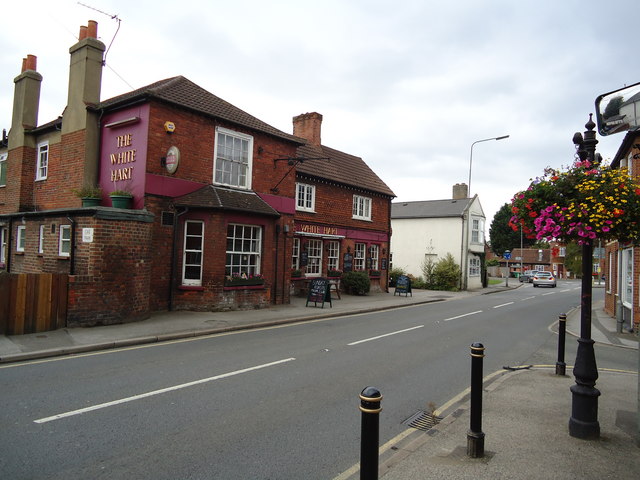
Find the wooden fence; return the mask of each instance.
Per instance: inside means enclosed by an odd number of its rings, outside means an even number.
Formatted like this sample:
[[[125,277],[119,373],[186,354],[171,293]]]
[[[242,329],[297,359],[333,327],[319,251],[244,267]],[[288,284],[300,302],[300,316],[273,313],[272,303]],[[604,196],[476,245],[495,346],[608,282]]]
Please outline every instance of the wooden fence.
[[[15,335],[42,332],[66,327],[67,312],[68,274],[10,274],[2,273],[0,277],[0,334],[9,335]]]

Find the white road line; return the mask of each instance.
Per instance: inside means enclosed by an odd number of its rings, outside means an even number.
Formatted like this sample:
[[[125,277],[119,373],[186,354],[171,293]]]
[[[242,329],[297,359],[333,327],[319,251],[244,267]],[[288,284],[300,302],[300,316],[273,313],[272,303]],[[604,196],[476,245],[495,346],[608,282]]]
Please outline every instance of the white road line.
[[[549,293],[545,293],[540,296],[543,296],[552,295],[556,293],[557,292],[547,292]]]
[[[277,365],[295,360],[295,358],[289,358],[243,369],[178,385],[157,390],[125,398],[63,413],[35,420],[33,421],[40,424],[101,409],[117,405],[134,401],[153,396],[185,388],[249,372]]]
[[[472,315],[480,313],[482,313],[482,310],[478,310],[480,311],[476,311],[460,315],[453,317],[449,317],[451,318],[444,319],[445,322],[461,318]]]
[[[523,301],[533,299],[535,298],[535,296],[529,296],[531,297],[527,297],[520,300]]]
[[[571,291],[571,289],[563,289],[565,290],[561,290],[560,293],[563,293]]]
[[[420,325],[418,326],[402,330],[389,333],[378,336],[365,339],[357,341],[347,344],[349,346],[351,346],[366,342],[371,341],[405,332],[410,331],[424,327],[424,325]]]
[[[491,308],[497,309],[495,308],[499,308],[513,304],[515,302],[511,301],[513,302],[510,302],[494,306]]]

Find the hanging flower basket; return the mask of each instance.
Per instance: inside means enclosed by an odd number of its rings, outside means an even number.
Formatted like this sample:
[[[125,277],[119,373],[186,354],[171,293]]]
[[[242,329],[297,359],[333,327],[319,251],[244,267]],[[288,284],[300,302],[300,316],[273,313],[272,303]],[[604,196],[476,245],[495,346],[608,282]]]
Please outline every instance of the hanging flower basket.
[[[603,164],[591,164],[588,160],[582,161],[578,160],[570,168],[558,170],[548,167],[543,176],[535,179],[527,189],[516,194],[511,203],[513,215],[509,224],[515,232],[522,228],[523,234],[528,238],[551,240],[555,239],[566,242],[574,240],[581,244],[590,242],[597,238],[604,240],[616,239],[625,242],[637,243],[640,239],[640,186],[637,180],[630,176],[626,168],[612,169]]]

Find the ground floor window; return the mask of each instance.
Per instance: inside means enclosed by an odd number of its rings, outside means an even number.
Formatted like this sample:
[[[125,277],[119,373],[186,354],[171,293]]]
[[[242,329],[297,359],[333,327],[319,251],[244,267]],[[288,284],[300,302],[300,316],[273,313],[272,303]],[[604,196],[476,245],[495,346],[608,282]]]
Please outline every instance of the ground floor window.
[[[7,236],[7,229],[5,228],[0,228],[0,264],[5,264],[6,262],[6,256]]]
[[[370,259],[370,270],[373,270],[378,271],[379,269],[379,246],[377,245],[372,245],[369,247]]]
[[[306,269],[306,274],[310,276],[319,276],[321,272],[322,262],[322,241],[317,239],[309,239],[306,246],[308,255],[308,263]]]
[[[298,238],[294,238],[293,240],[292,253],[292,261],[291,266],[292,270],[299,270],[300,266],[300,239]]]
[[[327,241],[327,252],[328,260],[327,265],[328,271],[332,271],[339,270],[339,241]]]
[[[354,264],[353,266],[355,271],[361,270],[365,270],[365,261],[366,245],[363,243],[355,243],[354,250]]]
[[[17,226],[17,230],[16,251],[19,252],[23,252],[25,251],[26,239],[26,226]]]
[[[480,276],[480,259],[476,257],[470,257],[469,260],[469,276]]]
[[[203,241],[204,225],[203,221],[190,221],[185,221],[184,236],[183,267],[182,284],[192,286],[201,286],[202,282]]]
[[[262,245],[262,231],[261,227],[248,225],[236,224],[229,224],[227,228],[227,240],[225,274],[227,276],[241,275],[251,276],[259,274],[260,270]]]
[[[59,250],[58,254],[62,257],[66,257],[70,256],[71,248],[71,225],[61,225],[59,229]]]
[[[623,304],[630,308],[633,304],[632,294],[633,290],[633,248],[629,248],[622,250],[622,282],[621,295]]]

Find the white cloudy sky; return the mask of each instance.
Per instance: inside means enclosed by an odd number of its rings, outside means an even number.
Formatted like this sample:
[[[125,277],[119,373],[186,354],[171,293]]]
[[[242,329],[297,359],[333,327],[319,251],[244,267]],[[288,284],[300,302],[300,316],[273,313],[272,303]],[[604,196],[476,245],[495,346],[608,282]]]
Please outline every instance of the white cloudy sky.
[[[109,47],[103,78],[102,100],[174,75],[183,75],[204,88],[283,131],[292,132],[291,117],[314,110],[324,115],[322,144],[362,157],[397,195],[396,202],[450,198],[453,184],[468,181],[471,145],[474,141],[508,134],[511,138],[474,145],[471,191],[479,194],[489,225],[495,212],[547,166],[569,165],[573,158],[572,133],[583,130],[596,96],[640,81],[636,30],[640,4],[635,0],[462,0],[447,2],[428,0],[270,0],[181,0],[85,0],[95,11],[71,0],[5,2],[0,33],[0,128],[10,128],[14,78],[20,73],[21,61],[28,53],[38,56],[38,70],[43,76],[39,122],[43,124],[60,116],[66,100],[70,45],[74,44],[80,25],[96,19],[100,39]],[[600,138],[599,150],[606,160],[615,155],[623,134]],[[117,24],[111,15],[121,18],[121,27],[114,40]]]

